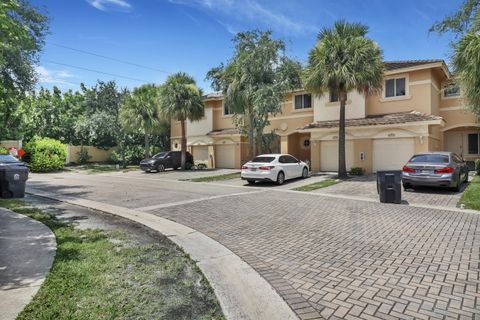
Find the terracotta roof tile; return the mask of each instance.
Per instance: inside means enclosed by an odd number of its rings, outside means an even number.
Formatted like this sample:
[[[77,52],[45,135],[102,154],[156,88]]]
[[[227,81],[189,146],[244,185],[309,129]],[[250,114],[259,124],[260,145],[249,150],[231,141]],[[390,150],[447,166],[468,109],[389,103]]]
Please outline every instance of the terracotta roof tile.
[[[418,66],[428,64],[441,62],[445,62],[443,60],[439,59],[431,59],[429,60],[414,60],[394,61],[385,61],[385,69],[388,71],[393,70]]]
[[[407,112],[402,112],[386,114],[376,115],[370,115],[364,118],[356,119],[346,119],[346,126],[349,127],[367,126],[384,125],[399,124],[403,123],[425,121],[438,120],[442,120],[442,117],[422,113],[414,111]],[[336,120],[337,121],[320,121],[312,123],[300,129],[327,128],[333,128],[338,127],[340,121]]]

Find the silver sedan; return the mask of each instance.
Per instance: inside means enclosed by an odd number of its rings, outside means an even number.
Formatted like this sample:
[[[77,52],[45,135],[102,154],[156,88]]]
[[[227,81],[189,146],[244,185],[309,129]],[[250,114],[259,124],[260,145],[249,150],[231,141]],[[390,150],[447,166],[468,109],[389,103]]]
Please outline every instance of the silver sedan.
[[[427,153],[421,153],[414,155],[402,169],[402,181],[404,189],[413,188],[416,186],[430,186],[447,187],[452,188],[457,191],[460,191],[462,183],[468,181],[468,168],[466,162],[454,153],[450,152],[429,152]]]

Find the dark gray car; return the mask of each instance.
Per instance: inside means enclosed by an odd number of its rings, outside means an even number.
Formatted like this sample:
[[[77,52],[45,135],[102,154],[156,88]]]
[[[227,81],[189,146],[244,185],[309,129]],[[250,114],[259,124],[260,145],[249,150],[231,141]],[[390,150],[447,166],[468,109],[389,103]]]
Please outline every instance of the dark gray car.
[[[424,153],[415,154],[403,168],[402,177],[402,181],[404,189],[411,188],[418,186],[429,186],[448,187],[459,191],[463,182],[468,182],[468,168],[466,162],[454,153],[450,152],[428,152]]]

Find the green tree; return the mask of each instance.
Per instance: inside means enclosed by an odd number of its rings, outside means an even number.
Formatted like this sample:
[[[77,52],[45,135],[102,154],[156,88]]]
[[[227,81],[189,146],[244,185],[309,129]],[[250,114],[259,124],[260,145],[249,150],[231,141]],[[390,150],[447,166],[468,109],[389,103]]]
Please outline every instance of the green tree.
[[[281,104],[287,92],[300,87],[301,83],[299,73],[301,69],[300,64],[288,58],[285,54],[285,45],[283,41],[271,39],[271,31],[262,32],[258,30],[238,33],[234,38],[235,48],[234,54],[229,62],[212,69],[207,74],[207,79],[211,79],[213,89],[225,93],[225,104],[234,112],[234,122],[240,130],[248,135],[248,159],[254,158],[256,144],[258,152],[262,152],[265,146],[263,136],[265,127],[269,125],[268,114],[275,114],[281,111]]]
[[[361,24],[337,21],[332,28],[325,28],[318,34],[318,42],[310,52],[308,66],[305,71],[305,85],[308,90],[320,95],[329,92],[337,94],[340,103],[338,157],[338,176],[343,179],[347,177],[345,154],[345,106],[348,92],[354,90],[362,94],[366,94],[380,90],[382,86],[382,79],[384,68],[382,51],[374,41],[366,37],[369,28]]]
[[[144,136],[145,158],[150,158],[150,141],[154,133],[160,131],[162,128],[162,120],[160,116],[159,90],[154,84],[148,84],[134,89],[132,93],[124,99],[120,112],[120,116],[121,122],[125,131],[131,133],[136,132],[140,129]]]
[[[24,95],[24,93],[31,90],[36,82],[35,66],[38,61],[38,55],[44,44],[44,39],[48,29],[48,19],[35,8],[26,1],[22,0],[3,0],[0,4],[0,126],[3,128],[0,132],[0,138],[8,136],[12,138],[16,138],[16,128],[19,124],[17,119],[13,116],[20,100]]]
[[[465,0],[458,11],[446,17],[441,21],[435,23],[429,30],[441,33],[452,32],[457,36],[452,43],[453,50],[452,61],[454,71],[456,75],[456,79],[460,85],[464,99],[470,109],[480,117],[480,21],[480,0]]]
[[[160,88],[160,101],[161,111],[165,116],[174,120],[180,121],[181,125],[181,164],[182,170],[186,170],[186,133],[185,122],[187,119],[191,121],[200,120],[204,114],[204,109],[202,97],[202,91],[198,88],[194,79],[186,73],[180,72],[169,76],[164,84]]]

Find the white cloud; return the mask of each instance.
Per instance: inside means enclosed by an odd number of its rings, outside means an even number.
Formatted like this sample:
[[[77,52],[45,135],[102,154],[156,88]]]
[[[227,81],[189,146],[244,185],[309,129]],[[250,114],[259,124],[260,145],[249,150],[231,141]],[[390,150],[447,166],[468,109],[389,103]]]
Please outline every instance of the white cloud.
[[[132,7],[130,3],[125,0],[87,0],[90,5],[99,10],[106,11],[108,11],[108,9],[113,8],[125,10],[129,11]]]
[[[300,19],[296,20],[288,15],[280,12],[276,12],[270,8],[267,8],[255,0],[245,0],[241,1],[227,0],[167,0],[171,3],[179,5],[183,5],[197,8],[212,12],[216,16],[216,20],[221,24],[226,27],[229,32],[235,29],[245,29],[244,23],[259,25],[260,24],[274,30],[284,33],[292,33],[296,34],[317,32],[318,28],[313,25],[302,23]]]
[[[67,70],[61,69],[63,70],[50,70],[43,66],[36,66],[35,69],[38,75],[38,79],[41,84],[62,85],[69,85],[73,86],[77,84],[68,81],[67,79],[73,78],[75,76]]]

